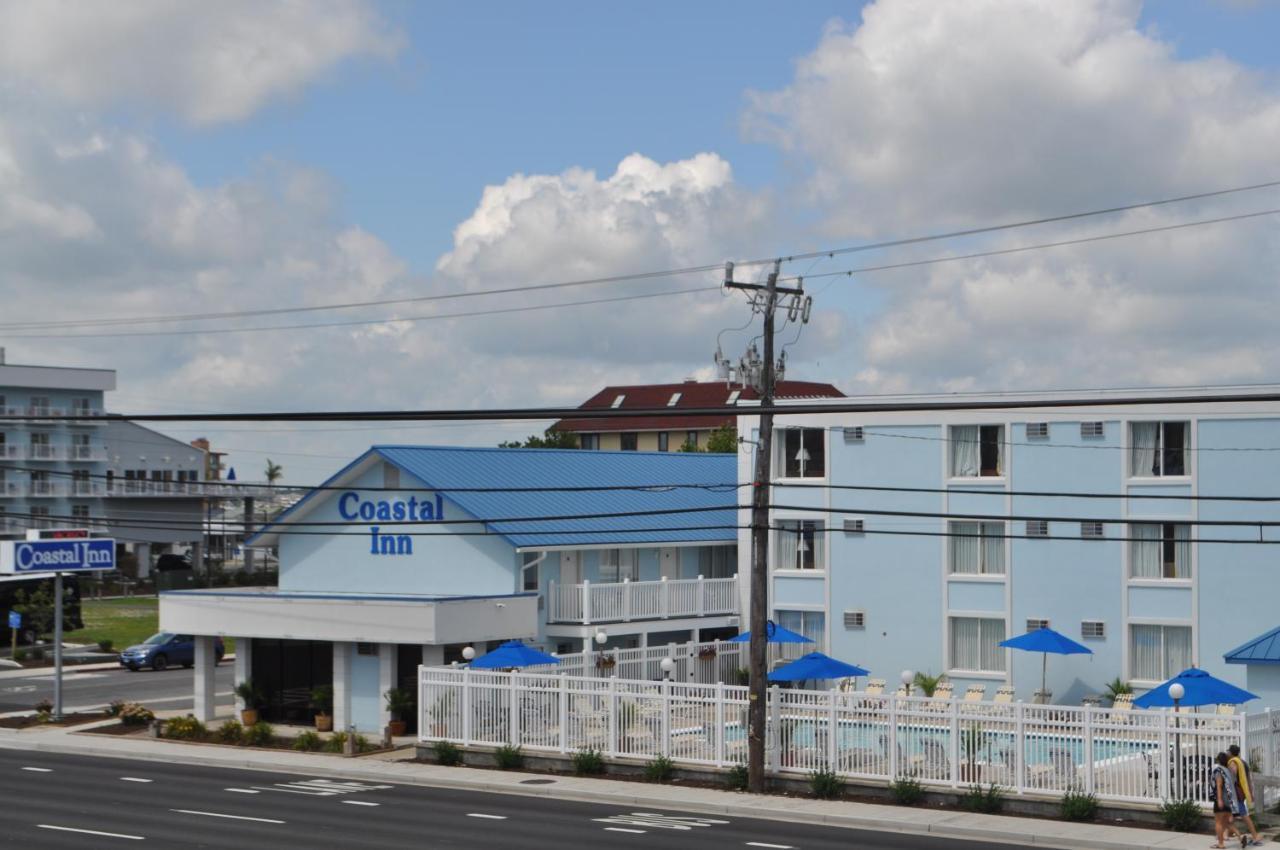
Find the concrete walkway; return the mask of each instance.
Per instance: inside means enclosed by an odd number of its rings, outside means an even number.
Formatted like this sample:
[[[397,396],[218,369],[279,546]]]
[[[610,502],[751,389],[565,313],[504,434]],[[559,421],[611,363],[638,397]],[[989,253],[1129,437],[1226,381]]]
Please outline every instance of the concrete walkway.
[[[82,734],[83,726],[73,730],[44,727],[20,731],[0,729],[1,748],[253,769],[283,773],[536,796],[638,807],[828,825],[873,830],[1077,850],[1202,850],[1214,842],[1211,836],[1017,817],[960,813],[935,809],[752,795],[727,791],[592,778],[567,777],[419,764],[390,755],[349,758],[331,755],[187,744],[153,739]],[[521,784],[530,778],[549,784]]]

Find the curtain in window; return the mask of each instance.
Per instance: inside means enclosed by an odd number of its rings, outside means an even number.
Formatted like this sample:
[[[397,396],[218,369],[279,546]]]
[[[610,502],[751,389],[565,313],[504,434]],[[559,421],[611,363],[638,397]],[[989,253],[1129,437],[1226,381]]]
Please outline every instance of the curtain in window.
[[[981,655],[980,646],[980,621],[975,618],[951,618],[951,665],[952,669],[973,670],[979,669]]]
[[[1133,524],[1129,526],[1130,537],[1134,538],[1130,544],[1131,577],[1143,579],[1160,579],[1163,573],[1162,558],[1162,527],[1158,524]]]
[[[798,544],[800,539],[799,530],[799,523],[794,521],[781,521],[776,533],[777,547],[777,562],[774,569],[797,569]]]
[[[1183,626],[1167,626],[1163,627],[1164,646],[1164,669],[1160,678],[1170,678],[1192,666],[1192,651],[1191,628]]]
[[[975,522],[952,522],[949,527],[953,535],[950,539],[951,557],[951,573],[956,574],[978,574],[981,570],[981,548],[983,541],[977,536],[980,532],[980,524]]]
[[[983,569],[987,574],[1004,574],[1005,570],[1004,553],[1005,553],[1004,524],[997,522],[991,523],[982,523],[981,528],[983,536],[981,540]]]
[[[618,571],[619,576],[618,581],[625,579],[633,581],[637,581],[639,577],[638,572],[638,565],[637,550],[631,549],[619,550]]]
[[[978,477],[980,470],[980,426],[952,426],[950,430],[951,440],[951,474],[955,477]]]
[[[1191,546],[1190,525],[1174,525],[1175,554],[1175,578],[1188,580],[1191,576]]]
[[[998,645],[1000,641],[1005,640],[1005,624],[1003,620],[989,619],[979,620],[981,633],[980,643],[981,651],[980,662],[981,666],[977,669],[988,671],[1005,671],[1005,650]]]
[[[1132,444],[1131,449],[1131,474],[1135,476],[1151,476],[1156,474],[1156,447],[1158,439],[1159,423],[1150,423],[1136,422],[1131,425]]]
[[[812,564],[814,569],[825,569],[825,542],[824,523],[817,521],[804,523],[809,530],[806,540],[812,554]]]
[[[1132,670],[1132,678],[1144,680],[1161,680],[1166,678],[1163,674],[1163,651],[1160,626],[1150,625],[1131,625],[1131,643],[1130,662]]]

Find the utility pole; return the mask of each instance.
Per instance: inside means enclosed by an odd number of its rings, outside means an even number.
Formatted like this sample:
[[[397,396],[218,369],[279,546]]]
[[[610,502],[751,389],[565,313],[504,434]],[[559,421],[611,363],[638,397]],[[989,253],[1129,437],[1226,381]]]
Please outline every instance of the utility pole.
[[[752,305],[763,313],[763,361],[759,391],[762,410],[759,420],[752,493],[750,598],[749,629],[751,637],[749,645],[748,762],[748,791],[762,794],[765,789],[765,754],[767,699],[768,559],[773,416],[767,410],[773,405],[775,384],[774,327],[779,294],[793,295],[792,314],[799,314],[798,306],[805,297],[802,288],[778,288],[780,261],[776,261],[765,285],[741,283],[733,281],[733,263],[725,264],[725,287],[756,292]],[[807,321],[807,304],[803,314]]]

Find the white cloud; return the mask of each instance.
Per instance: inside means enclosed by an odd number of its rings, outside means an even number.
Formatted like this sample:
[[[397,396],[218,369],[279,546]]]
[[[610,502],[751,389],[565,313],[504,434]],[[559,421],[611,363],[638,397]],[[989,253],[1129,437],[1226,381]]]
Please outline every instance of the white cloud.
[[[217,3],[191,3],[174,0],[86,3],[64,0],[33,3],[22,0],[0,1],[0,70],[82,106],[95,107],[119,104],[140,104],[172,110],[193,124],[212,124],[245,118],[270,100],[293,94],[343,60],[363,56],[389,58],[397,53],[402,41],[364,0],[234,0]]]
[[[1172,46],[1137,28],[1141,5],[1134,0],[967,0],[963,3],[882,0],[865,8],[860,25],[832,25],[783,91],[753,94],[745,120],[750,132],[788,150],[809,169],[808,196],[823,210],[828,238],[892,237],[1014,220],[1274,179],[1280,140],[1280,90],[1274,80],[1218,56],[1190,61],[1178,59]],[[1273,269],[1280,249],[1275,220],[1263,219],[1045,252],[867,276],[862,281],[885,306],[864,323],[850,389],[905,390],[1231,382],[1280,379],[1280,344],[1260,319],[1280,309]],[[1279,206],[1273,191],[1213,202],[1130,213],[1072,227],[1041,228],[958,246],[937,245],[893,254],[889,261],[1161,225],[1218,214]]]

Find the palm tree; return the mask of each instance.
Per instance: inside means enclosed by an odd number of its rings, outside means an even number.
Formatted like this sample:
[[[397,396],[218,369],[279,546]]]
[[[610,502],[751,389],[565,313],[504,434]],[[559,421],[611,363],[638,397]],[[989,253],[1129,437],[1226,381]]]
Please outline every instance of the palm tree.
[[[933,697],[935,691],[937,687],[945,677],[945,673],[935,676],[922,672],[917,672],[913,681],[913,685],[917,688],[927,697]]]
[[[269,485],[273,485],[282,477],[283,471],[282,466],[273,462],[269,457],[266,461],[265,476],[266,480]]]

